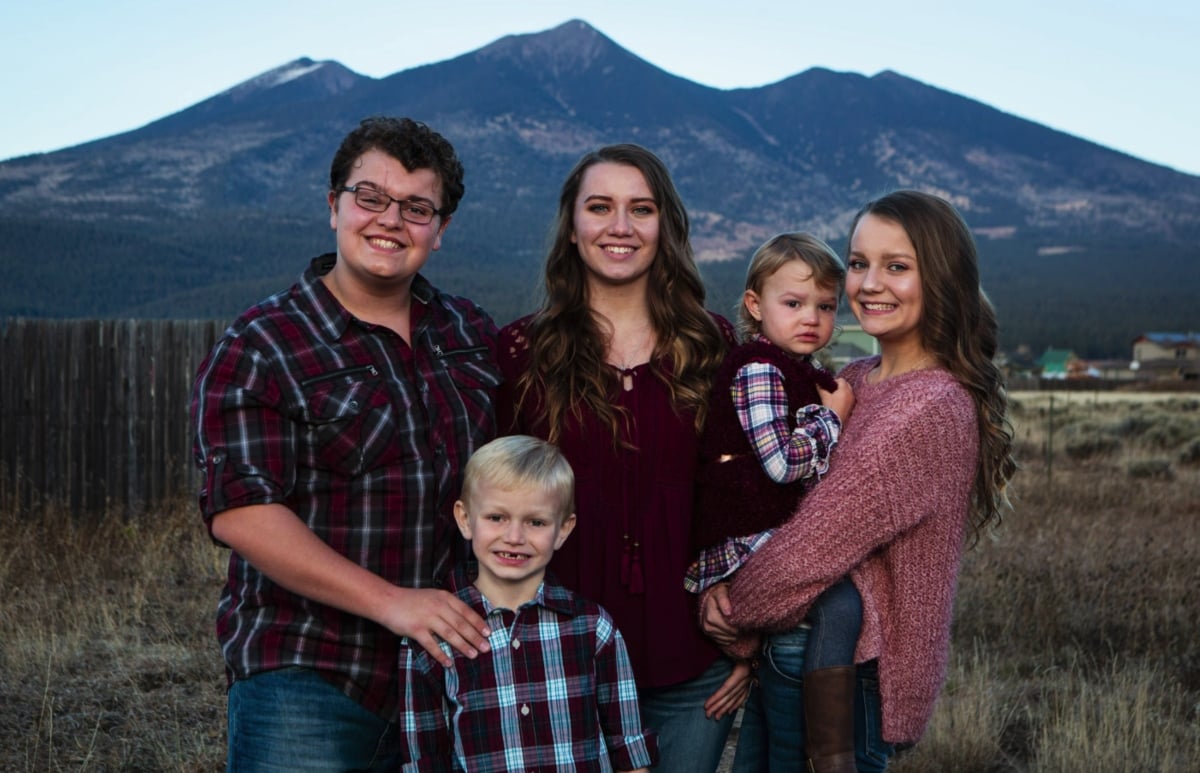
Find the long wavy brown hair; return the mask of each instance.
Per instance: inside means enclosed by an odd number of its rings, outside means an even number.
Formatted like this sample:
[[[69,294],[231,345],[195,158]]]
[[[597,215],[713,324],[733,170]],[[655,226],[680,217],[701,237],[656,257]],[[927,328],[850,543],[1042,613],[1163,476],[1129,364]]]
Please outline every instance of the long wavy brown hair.
[[[980,285],[976,244],[967,225],[954,206],[937,196],[914,190],[898,190],[863,206],[851,226],[851,235],[862,217],[871,214],[901,225],[915,248],[921,282],[923,310],[919,327],[923,345],[971,394],[977,407],[980,450],[972,501],[972,520],[976,535],[1000,522],[1002,511],[1009,507],[1008,484],[1018,468],[1012,453],[1013,436],[1003,378],[994,361],[998,346],[998,324],[994,309]]]
[[[651,360],[654,375],[668,387],[676,413],[693,412],[697,433],[704,424],[712,378],[726,351],[726,340],[704,306],[705,291],[689,240],[689,218],[665,164],[649,150],[634,144],[618,144],[600,148],[583,156],[571,171],[561,189],[553,241],[544,264],[544,301],[527,326],[531,364],[518,383],[518,399],[524,403],[533,390],[541,391],[551,442],[556,442],[567,415],[579,418],[588,410],[610,429],[614,443],[622,443],[622,423],[629,418],[612,405],[611,395],[618,386],[618,374],[606,363],[607,333],[589,304],[586,269],[573,240],[574,209],[585,172],[593,165],[610,162],[638,168],[651,191],[659,211],[659,248],[649,270],[647,298],[657,341]]]

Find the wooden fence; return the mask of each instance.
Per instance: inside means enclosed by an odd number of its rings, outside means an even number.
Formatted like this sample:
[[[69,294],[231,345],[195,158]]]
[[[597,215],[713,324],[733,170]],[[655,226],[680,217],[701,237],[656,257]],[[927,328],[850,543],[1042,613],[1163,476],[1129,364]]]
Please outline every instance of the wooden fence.
[[[199,479],[192,462],[188,412],[191,384],[199,364],[227,323],[214,321],[11,319],[0,323],[0,507],[21,513],[56,507],[77,516],[131,515],[193,493]]]
[[[20,513],[56,508],[78,516],[131,515],[193,494],[200,480],[192,462],[188,410],[191,386],[197,367],[226,325],[221,321],[0,319],[0,509]],[[1012,389],[1197,389],[1197,382],[1120,382],[1035,380],[1026,385],[1010,383]]]

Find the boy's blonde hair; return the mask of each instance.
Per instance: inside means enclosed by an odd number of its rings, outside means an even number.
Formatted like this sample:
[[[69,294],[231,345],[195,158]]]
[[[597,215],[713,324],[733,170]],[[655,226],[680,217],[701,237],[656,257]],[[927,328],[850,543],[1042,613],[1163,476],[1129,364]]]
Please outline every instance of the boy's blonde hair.
[[[844,263],[834,250],[823,240],[803,231],[777,234],[759,247],[752,257],[747,270],[745,289],[761,295],[766,280],[788,262],[795,260],[801,261],[810,267],[815,284],[820,288],[834,290],[839,297],[844,289],[846,273]],[[736,306],[737,328],[744,341],[761,332],[761,323],[750,314],[742,297]]]
[[[559,503],[557,516],[561,519],[574,512],[574,475],[571,466],[557,447],[540,439],[523,435],[514,435],[494,439],[473,452],[465,467],[461,499],[469,505],[478,487],[486,483],[507,490],[527,487],[545,490]]]

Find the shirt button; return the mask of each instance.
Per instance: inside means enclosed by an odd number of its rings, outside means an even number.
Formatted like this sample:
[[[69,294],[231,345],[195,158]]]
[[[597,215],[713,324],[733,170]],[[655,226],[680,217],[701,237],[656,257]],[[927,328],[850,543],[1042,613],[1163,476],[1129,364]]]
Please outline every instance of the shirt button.
[[[521,645],[521,642],[517,639],[513,639],[511,645],[513,649],[519,649]]]
[[[523,716],[528,716],[530,712],[530,708],[527,704],[523,704],[520,710]]]

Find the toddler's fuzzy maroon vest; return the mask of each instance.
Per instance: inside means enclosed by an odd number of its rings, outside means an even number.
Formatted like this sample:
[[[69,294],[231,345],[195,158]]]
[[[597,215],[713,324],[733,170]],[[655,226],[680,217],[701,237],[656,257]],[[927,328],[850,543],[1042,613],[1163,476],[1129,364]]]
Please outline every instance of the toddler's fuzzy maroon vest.
[[[737,417],[730,390],[734,378],[741,367],[752,362],[770,363],[781,371],[788,400],[790,426],[794,430],[796,410],[806,405],[821,403],[817,384],[832,392],[837,388],[834,377],[808,360],[794,357],[768,341],[757,339],[733,349],[719,370],[711,393],[710,407],[700,445],[700,455],[695,494],[695,515],[692,533],[693,552],[722,543],[727,537],[748,536],[779,525],[791,516],[807,481],[780,484],[768,478]],[[722,463],[721,457],[732,457]]]

